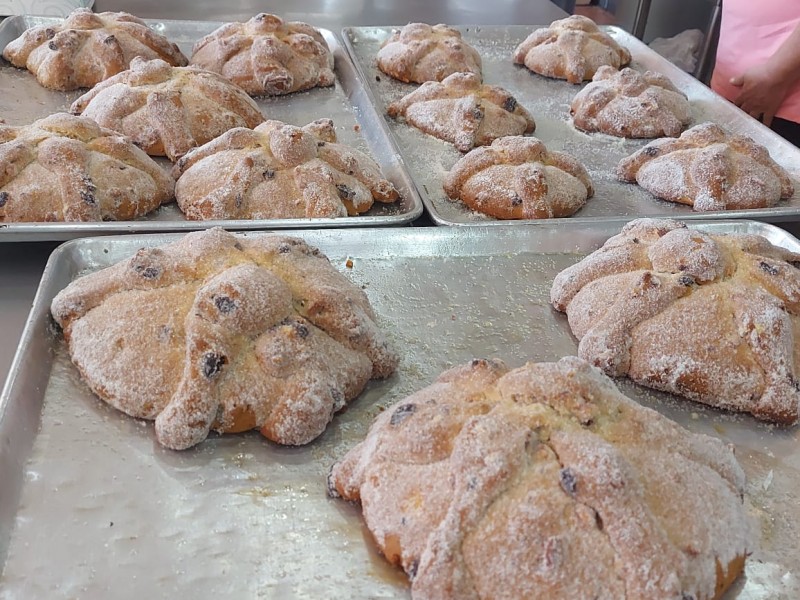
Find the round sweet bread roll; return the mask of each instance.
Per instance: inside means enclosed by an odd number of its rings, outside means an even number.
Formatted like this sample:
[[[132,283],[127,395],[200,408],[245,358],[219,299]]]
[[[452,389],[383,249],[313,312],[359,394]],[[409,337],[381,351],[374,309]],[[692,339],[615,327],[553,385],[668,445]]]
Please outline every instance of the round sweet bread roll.
[[[229,433],[258,429],[268,439],[287,445],[306,444],[318,436],[339,410],[360,393],[370,378],[387,378],[396,368],[398,357],[375,322],[376,317],[365,293],[335,269],[321,252],[299,239],[282,236],[237,237],[218,228],[192,233],[164,247],[143,248],[128,260],[77,279],[53,298],[51,315],[62,328],[71,358],[92,391],[109,404],[133,417],[155,421],[157,440],[170,449],[185,449],[205,440],[210,430]]]
[[[537,219],[567,217],[579,210],[594,193],[591,178],[583,166],[573,157],[565,153],[548,150],[541,141],[533,137],[509,136],[494,140],[491,145],[475,148],[459,160],[445,177],[443,190],[451,200],[460,200],[470,208],[499,219]]]
[[[88,221],[131,220],[154,210],[173,197],[174,180],[143,151],[117,132],[102,128],[90,119],[57,113],[26,126],[0,125],[0,222]]]
[[[365,438],[332,467],[328,482],[330,495],[361,503],[364,519],[381,553],[393,564],[401,566],[411,578],[411,598],[433,600],[523,598],[557,600],[596,599],[718,599],[743,570],[746,557],[753,549],[751,530],[743,503],[745,477],[730,448],[718,439],[693,433],[622,395],[608,378],[579,358],[567,357],[555,363],[531,363],[512,371],[499,361],[476,360],[443,373],[433,384],[388,408],[376,419]]]
[[[173,174],[177,178],[176,197],[179,207],[189,219],[253,219],[331,217],[354,216],[369,210],[375,202],[392,203],[400,196],[392,183],[383,178],[379,166],[366,154],[337,142],[333,122],[329,119],[320,119],[301,128],[272,120],[266,122],[252,130],[241,128],[234,129],[183,157],[174,167]]]
[[[588,18],[580,15],[573,15],[563,19],[555,21],[548,27],[536,30],[531,34],[516,48],[513,58],[515,64],[525,65],[529,69],[538,74],[553,78],[564,79],[571,83],[578,84],[586,80],[591,80],[601,66],[608,65],[618,70],[631,62],[630,52],[597,27],[595,22]]]
[[[3,57],[17,67],[28,69],[42,86],[56,90],[65,91],[92,87],[102,81],[127,69],[134,57],[141,57],[147,60],[161,59],[174,66],[185,66],[188,61],[175,44],[171,43],[163,36],[150,29],[143,20],[123,12],[104,12],[95,14],[88,7],[74,10],[61,24],[32,27],[4,48]]]
[[[194,44],[191,64],[220,74],[246,91],[249,95],[282,95],[319,86],[332,86],[334,82],[334,59],[322,34],[309,24],[301,22],[285,22],[274,14],[260,13],[245,23],[227,23]]]
[[[380,70],[394,78],[407,83],[423,83],[427,81],[441,81],[453,73],[468,72],[481,76],[481,60],[477,51],[463,40],[460,31],[442,24],[432,26],[421,23],[410,23],[392,34],[383,44],[377,55],[377,65]]]
[[[677,137],[692,120],[691,107],[685,95],[678,90],[666,76],[652,71],[641,73],[627,67],[619,71],[612,67],[602,66],[596,72],[592,81],[576,95],[571,104],[571,112],[575,126],[585,131],[598,132],[625,138],[652,138],[665,136]]]
[[[129,69],[106,80],[76,100],[69,110],[74,114],[81,114],[94,120],[103,126],[125,134],[150,155],[167,157],[174,162],[192,148],[206,143],[235,127],[254,127],[265,121],[258,107],[244,91],[218,74],[193,67],[173,67],[163,61],[134,58]]]
[[[454,144],[459,151],[466,152],[477,146],[490,144],[493,140],[500,137],[532,133],[535,129],[535,122],[526,109],[506,90],[497,86],[482,85],[480,76],[473,73],[453,73],[440,82],[427,82],[414,91],[389,105],[387,111],[391,117],[403,116],[406,122],[429,134]]]
[[[692,206],[696,211],[712,211],[762,208],[776,205],[780,200],[794,196],[794,186],[787,172],[771,158],[767,149],[746,136],[730,134],[716,124],[704,123],[688,129],[678,139],[668,138],[655,140],[620,162],[617,168],[617,176],[621,181],[636,183],[660,199]]]
[[[800,354],[797,335],[800,330],[800,255],[772,245],[762,236],[706,233],[690,229],[678,221],[642,219],[628,223],[619,234],[609,239],[602,248],[560,273],[554,280],[550,297],[555,308],[566,313],[573,333],[579,339],[578,354],[613,376],[626,376],[640,384],[680,395],[719,408],[750,413],[760,419],[783,424],[796,424],[800,408]]]

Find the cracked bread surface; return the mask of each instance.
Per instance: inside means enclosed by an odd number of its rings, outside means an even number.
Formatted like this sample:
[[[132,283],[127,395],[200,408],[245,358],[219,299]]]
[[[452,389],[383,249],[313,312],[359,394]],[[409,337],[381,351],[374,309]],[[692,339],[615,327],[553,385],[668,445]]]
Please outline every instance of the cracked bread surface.
[[[750,413],[760,419],[785,424],[795,424],[800,410],[800,392],[797,377],[800,372],[800,349],[797,342],[800,325],[800,255],[773,245],[762,236],[739,234],[715,234],[687,228],[681,221],[641,219],[628,223],[619,234],[607,240],[601,248],[556,276],[550,293],[554,308],[566,313],[571,328],[578,341],[578,355],[603,369],[610,376],[626,376],[638,383],[724,409]]]
[[[442,373],[434,383],[391,406],[376,419],[365,438],[331,468],[329,494],[360,503],[366,523],[382,555],[409,574],[413,598],[475,600],[505,598],[651,600],[718,599],[743,569],[745,557],[752,549],[750,525],[743,505],[744,475],[730,448],[716,438],[692,433],[654,411],[641,406],[621,394],[605,375],[581,359],[567,356],[556,363],[531,363],[511,371],[500,361],[478,359]]]
[[[297,238],[274,235],[243,238],[217,228],[188,234],[176,242],[161,247],[143,248],[129,259],[75,280],[54,298],[50,312],[63,331],[71,358],[93,393],[127,415],[155,421],[156,439],[167,448],[186,449],[204,440],[211,430],[228,434],[257,428],[264,437],[284,445],[306,444],[321,434],[336,413],[358,395],[371,378],[387,378],[395,369],[399,358],[376,323],[376,316],[365,293],[338,271],[320,251]]]

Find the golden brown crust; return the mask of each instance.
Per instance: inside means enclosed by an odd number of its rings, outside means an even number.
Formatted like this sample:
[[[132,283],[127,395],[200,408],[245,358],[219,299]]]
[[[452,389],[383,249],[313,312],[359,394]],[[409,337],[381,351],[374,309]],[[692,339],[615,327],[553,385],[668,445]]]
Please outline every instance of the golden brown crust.
[[[423,83],[427,81],[441,81],[453,73],[468,72],[481,76],[481,60],[477,51],[463,40],[460,31],[442,24],[432,26],[421,23],[411,23],[393,33],[384,43],[377,55],[377,65],[380,70],[394,78],[407,83]]]
[[[410,575],[412,598],[474,600],[500,598],[545,598],[552,600],[587,598],[626,598],[630,600],[718,598],[741,571],[745,556],[752,550],[751,531],[742,501],[745,477],[730,448],[717,439],[691,433],[671,421],[623,396],[609,379],[580,359],[569,357],[554,363],[531,363],[511,371],[499,361],[478,360],[445,372],[430,386],[388,408],[375,421],[365,439],[332,468],[329,479],[329,494],[361,502],[364,518],[381,552]]]
[[[386,203],[394,202],[399,196],[393,185],[381,175],[380,168],[371,158],[357,150],[336,142],[334,126],[330,119],[320,119],[301,128],[274,121],[267,121],[253,130],[240,128],[234,129],[188,154],[175,165],[173,173],[178,180],[176,198],[181,209],[189,219],[253,219],[321,217],[326,218],[360,214],[370,209],[375,201]]]
[[[58,113],[24,127],[0,126],[0,222],[75,221],[131,220],[154,210],[173,197],[174,179],[127,139],[112,131],[100,127],[92,120],[63,113]]]
[[[760,419],[786,424],[796,423],[800,409],[800,393],[797,382],[800,374],[800,352],[796,352],[795,332],[800,330],[800,272],[796,266],[800,256],[777,247],[757,236],[710,234],[689,230],[681,222],[640,219],[627,224],[619,235],[610,238],[602,248],[556,276],[550,295],[555,308],[567,313],[571,329],[579,341],[578,354],[613,376],[626,375],[636,382],[714,406],[750,413]]]
[[[688,205],[699,211],[732,210],[770,207],[794,194],[794,186],[787,172],[771,158],[767,149],[746,136],[729,134],[715,123],[703,123],[687,130],[677,139],[667,138],[654,141],[620,162],[617,168],[617,176],[622,181],[635,182],[658,198]]]
[[[90,87],[126,69],[135,57],[163,60],[174,66],[184,66],[188,62],[176,45],[152,30],[141,20],[127,13],[102,12],[96,14],[85,8],[79,8],[72,12],[61,24],[35,27],[28,30],[21,36],[8,44],[2,55],[15,66],[28,69],[44,87],[64,91]]]
[[[57,295],[51,306],[52,315],[63,329],[71,357],[91,389],[104,400],[133,417],[155,419],[158,442],[172,449],[185,449],[205,439],[210,429],[223,433],[257,428],[268,438],[282,444],[305,444],[319,435],[336,412],[358,395],[371,377],[387,377],[395,370],[398,358],[375,323],[375,315],[364,292],[339,273],[320,252],[299,239],[281,236],[238,238],[218,228],[186,235],[180,241],[158,248],[142,249],[132,258],[74,281]]]
[[[623,67],[631,62],[631,56],[629,51],[615,42],[610,36],[600,30],[591,19],[578,15],[573,15],[567,18],[555,21],[547,28],[539,29],[530,34],[516,49],[513,57],[514,63],[524,65],[533,72],[552,78],[565,79],[569,82],[577,84],[585,80],[591,80],[597,70],[605,64],[617,69]]]
[[[651,71],[641,74],[627,67],[619,71],[607,65],[598,69],[590,83],[576,95],[571,105],[574,125],[583,131],[598,132],[625,138],[652,138],[664,136],[677,137],[691,120],[691,108],[685,95],[678,90],[665,75]]]
[[[431,135],[452,143],[462,152],[467,152],[476,146],[487,145],[499,137],[532,133],[535,129],[534,120],[525,108],[518,104],[515,98],[502,88],[496,86],[482,85],[480,76],[472,73],[454,73],[440,82],[426,82],[416,90],[389,105],[387,112],[392,117],[403,116],[408,123]]]
[[[463,201],[470,208],[500,219],[534,219],[564,217],[576,213],[593,194],[592,182],[584,167],[569,155],[559,152],[549,152],[541,141],[532,137],[510,136],[494,140],[491,145],[474,149],[458,161],[447,175],[444,182],[444,191],[450,199]]]
[[[255,127],[264,120],[257,105],[244,91],[217,74],[192,67],[173,67],[160,60],[147,61],[136,57],[132,62],[130,69],[106,80],[76,100],[70,109],[73,114],[81,114],[94,120],[102,126],[125,134],[150,155],[166,156],[175,161],[192,148],[203,144],[236,127]]]
[[[334,71],[334,59],[323,36],[318,30],[304,22],[285,22],[276,15],[260,13],[245,23],[228,23],[201,39],[194,45],[191,64],[220,74],[246,91],[249,95],[282,95],[319,86],[332,86],[335,80]]]

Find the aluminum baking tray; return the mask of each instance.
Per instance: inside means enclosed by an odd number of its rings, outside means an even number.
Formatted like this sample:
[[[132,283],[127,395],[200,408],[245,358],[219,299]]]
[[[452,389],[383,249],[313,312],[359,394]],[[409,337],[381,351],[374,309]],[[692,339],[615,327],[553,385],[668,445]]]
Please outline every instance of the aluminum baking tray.
[[[773,208],[697,213],[689,207],[659,200],[637,186],[617,181],[614,172],[619,161],[640,148],[650,140],[627,140],[603,134],[587,134],[574,128],[569,113],[570,102],[581,87],[534,74],[527,69],[512,62],[513,50],[536,26],[457,26],[466,41],[475,47],[482,57],[484,82],[507,88],[536,120],[536,135],[552,150],[562,150],[576,156],[587,168],[595,184],[595,196],[569,220],[573,221],[656,216],[685,219],[744,218],[776,222],[800,219],[800,150],[786,141],[653,51],[635,37],[616,27],[605,28],[611,36],[630,50],[633,58],[632,67],[640,71],[653,70],[667,75],[688,97],[692,106],[694,124],[711,120],[734,132],[746,134],[769,148],[772,157],[790,173],[798,190],[794,197]],[[450,201],[444,194],[442,183],[445,175],[462,155],[451,145],[387,116],[386,120],[427,209],[436,223],[442,225],[496,225],[504,223],[469,209],[463,203]],[[379,111],[385,115],[388,104],[415,89],[415,85],[396,81],[378,70],[375,57],[382,43],[391,33],[392,27],[349,27],[342,30],[344,42]]]
[[[93,235],[196,230],[220,225],[230,229],[263,229],[401,225],[411,222],[423,212],[422,203],[402,163],[384,122],[375,111],[356,73],[352,63],[337,37],[331,31],[321,30],[334,55],[336,80],[335,87],[315,89],[282,97],[255,99],[266,118],[273,118],[301,126],[320,117],[333,118],[339,141],[361,149],[377,160],[386,178],[393,182],[403,198],[389,206],[377,202],[369,212],[357,217],[296,219],[197,221],[186,220],[174,201],[143,218],[133,221],[77,223],[0,223],[0,241],[17,241],[62,240]],[[14,67],[0,57],[0,115],[8,124],[23,125],[58,111],[66,111],[82,91],[64,93],[48,90],[38,84],[32,74]],[[219,27],[223,23],[207,21],[146,20],[150,27],[176,43],[188,57],[196,40]],[[25,16],[10,17],[0,24],[0,49],[4,47],[28,28],[42,24],[57,23],[60,19]],[[167,159],[158,159],[167,169],[170,164]]]
[[[386,382],[374,382],[315,442],[300,448],[278,447],[255,433],[211,437],[194,449],[182,452],[167,451],[156,444],[152,425],[127,417],[95,398],[81,381],[52,327],[47,308],[55,294],[80,274],[114,263],[145,247],[176,239],[174,235],[111,237],[74,240],[58,248],[49,261],[0,402],[0,597],[4,600],[38,598],[409,598],[406,577],[379,557],[355,506],[326,497],[325,478],[330,465],[363,437],[373,418],[387,405],[430,383],[440,371],[478,356],[498,356],[514,367],[528,360],[554,360],[577,351],[564,316],[549,307],[549,288],[556,273],[598,247],[623,223],[548,223],[536,228],[401,228],[300,231],[295,233],[321,248],[338,268],[363,287],[402,358],[398,373]],[[623,380],[620,387],[628,394],[692,429],[733,442],[749,480],[746,501],[761,534],[760,549],[747,561],[747,572],[725,599],[769,600],[800,598],[800,461],[799,428],[782,429],[640,388]],[[759,233],[780,245],[800,252],[800,243],[784,231],[762,222],[693,222],[692,226],[711,231]]]
[[[39,15],[53,17],[66,17],[74,10],[78,8],[92,8],[94,4],[94,0],[0,0],[0,16],[23,15]]]

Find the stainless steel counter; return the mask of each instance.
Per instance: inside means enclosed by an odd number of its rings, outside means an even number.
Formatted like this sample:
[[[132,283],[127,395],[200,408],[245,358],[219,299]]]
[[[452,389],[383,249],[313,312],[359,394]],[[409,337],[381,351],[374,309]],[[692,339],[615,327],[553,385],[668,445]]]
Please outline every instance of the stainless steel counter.
[[[404,24],[410,21],[457,24],[545,24],[565,16],[564,12],[548,0],[407,0],[282,0],[270,2],[247,0],[234,3],[214,0],[96,0],[94,11],[127,11],[143,18],[214,20],[245,20],[259,12],[270,11],[288,19],[308,21],[317,26],[337,31],[348,25],[356,26]],[[55,244],[8,243],[0,245],[0,382],[5,380],[47,259]]]

